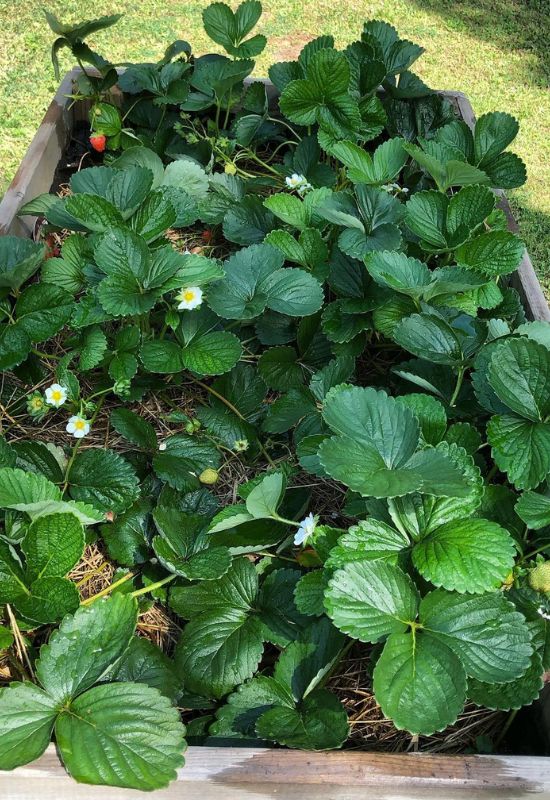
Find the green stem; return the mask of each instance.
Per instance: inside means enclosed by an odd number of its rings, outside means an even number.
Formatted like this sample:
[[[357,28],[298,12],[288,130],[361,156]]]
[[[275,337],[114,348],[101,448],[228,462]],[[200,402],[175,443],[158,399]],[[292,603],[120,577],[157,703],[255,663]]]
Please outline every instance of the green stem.
[[[302,141],[301,139],[291,126],[282,120],[274,118],[270,116],[266,116],[266,120],[282,125],[288,129],[293,135],[296,139],[298,143]]]
[[[286,557],[281,555],[269,553],[270,552],[258,552],[257,555],[264,557],[275,559],[282,560],[289,562],[295,565],[297,563],[295,558]]]
[[[74,445],[73,450],[65,471],[64,480],[64,484],[62,490],[62,494],[67,490],[69,483],[69,475],[79,448],[83,440],[82,438],[77,440],[76,444]],[[105,399],[105,393],[101,398],[93,415],[90,421],[90,429],[91,429],[100,411]]]
[[[248,157],[255,161],[264,168],[276,176],[280,179],[282,177],[280,173],[257,156],[253,151],[248,148],[243,148],[246,153]]]
[[[550,543],[548,543],[523,556],[522,555],[521,562],[526,561],[531,558],[538,554],[550,549]]]
[[[236,407],[221,394],[207,384],[199,380],[194,378],[193,382],[200,386],[218,399],[223,403],[240,419],[246,422],[246,419]],[[276,465],[267,452],[263,444],[258,440],[259,447],[262,453],[272,468],[277,466]]]
[[[495,747],[498,747],[508,732],[511,726],[515,719],[519,709],[516,709],[510,712],[498,736],[495,741]]]
[[[231,109],[232,93],[232,87],[229,92],[229,94],[227,106],[223,125],[223,129],[225,130],[227,126],[229,119]]]
[[[449,404],[451,408],[454,407],[461,389],[465,372],[465,367],[460,367],[458,373],[457,379],[454,391]]]
[[[281,515],[275,514],[275,515],[271,517],[276,521],[293,526],[300,527],[301,523],[294,520],[290,520],[280,516]]]
[[[166,107],[166,103],[163,107],[161,115],[154,135],[153,140],[156,145],[157,138],[159,134],[162,124],[163,124],[166,113],[167,105]]]
[[[35,348],[34,347],[31,351],[33,354],[41,358],[48,360],[55,361],[59,360],[59,358],[55,356],[45,353]]]
[[[135,573],[130,572],[125,575],[96,594],[87,598],[81,602],[81,605],[88,605],[98,599],[111,593],[114,589],[123,584],[134,577]]]
[[[137,597],[146,594],[159,588],[165,585],[175,579],[177,575],[170,575],[154,583],[144,587],[131,593],[131,597]]]
[[[97,397],[102,396],[100,395],[105,395],[113,390],[114,386],[112,386],[97,392],[91,395],[87,398],[87,401],[90,401]]]

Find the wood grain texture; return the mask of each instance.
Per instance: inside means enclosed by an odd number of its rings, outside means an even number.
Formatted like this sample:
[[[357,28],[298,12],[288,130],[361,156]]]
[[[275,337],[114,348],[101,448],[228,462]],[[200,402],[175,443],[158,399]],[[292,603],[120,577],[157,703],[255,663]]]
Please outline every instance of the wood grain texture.
[[[320,753],[278,749],[191,747],[186,755],[186,766],[179,771],[178,780],[165,789],[156,791],[152,796],[157,800],[180,798],[187,800],[315,800],[421,800],[507,800],[532,797],[550,798],[550,760],[542,758],[527,758],[476,756],[451,756],[420,754],[378,754],[347,751]],[[67,775],[51,745],[40,759],[11,773],[0,773],[0,796],[5,800],[122,800],[147,796],[138,791],[78,785]]]
[[[80,70],[74,69],[66,74],[58,89],[26,153],[15,176],[7,190],[0,204],[0,235],[11,234],[28,237],[33,235],[35,217],[17,217],[17,212],[22,205],[40,194],[50,190],[58,162],[68,142],[73,122],[69,96],[72,92],[73,81]]]

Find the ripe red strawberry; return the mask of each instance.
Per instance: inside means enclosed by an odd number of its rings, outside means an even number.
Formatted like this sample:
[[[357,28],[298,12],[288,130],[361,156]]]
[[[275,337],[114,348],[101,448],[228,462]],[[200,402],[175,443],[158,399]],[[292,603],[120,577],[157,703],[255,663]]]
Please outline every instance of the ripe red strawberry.
[[[208,229],[205,229],[201,234],[201,238],[204,243],[208,244],[212,241],[213,237],[212,231]]]
[[[105,151],[106,145],[106,136],[102,134],[92,134],[89,139],[91,145],[93,149],[100,153]]]

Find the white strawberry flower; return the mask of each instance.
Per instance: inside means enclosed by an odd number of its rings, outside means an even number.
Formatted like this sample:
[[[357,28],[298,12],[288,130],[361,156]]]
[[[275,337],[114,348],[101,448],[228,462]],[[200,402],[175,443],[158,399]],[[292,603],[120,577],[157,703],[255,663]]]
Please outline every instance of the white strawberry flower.
[[[176,300],[179,301],[178,306],[178,310],[193,310],[202,304],[203,294],[202,290],[198,287],[186,287],[188,288],[183,288],[176,294]]]
[[[310,537],[314,534],[319,518],[311,513],[300,522],[299,527],[294,537],[294,542],[295,546],[299,546],[305,544]]]
[[[304,194],[308,190],[312,189],[312,185],[308,182],[305,176],[294,172],[291,176],[287,176],[285,180],[287,187],[292,190],[297,190],[300,195]]]
[[[57,408],[63,405],[67,399],[67,390],[61,385],[57,383],[54,383],[45,390],[46,403]]]
[[[88,434],[90,430],[90,424],[88,420],[79,415],[75,415],[70,417],[66,426],[66,431],[78,439],[82,438]]]

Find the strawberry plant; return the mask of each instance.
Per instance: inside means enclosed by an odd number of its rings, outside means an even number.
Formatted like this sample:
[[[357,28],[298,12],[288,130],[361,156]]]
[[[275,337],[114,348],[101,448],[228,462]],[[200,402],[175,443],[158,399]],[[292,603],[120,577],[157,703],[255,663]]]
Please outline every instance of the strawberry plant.
[[[384,22],[371,20],[343,51],[326,35],[306,44],[296,60],[272,65],[269,84],[249,78],[267,40],[256,31],[261,3],[246,0],[234,10],[215,2],[203,14],[206,33],[226,53],[196,56],[188,42],[174,42],[156,63],[125,65],[124,72],[89,48],[84,38],[116,22],[115,16],[70,27],[48,17],[57,37],[52,54],[67,46],[83,66],[74,97],[91,99],[90,130],[97,166],[80,165],[63,193],[46,193],[23,205],[20,213],[39,217],[43,245],[5,235],[0,241],[0,342],[2,434],[0,441],[0,644],[12,681],[0,690],[1,769],[9,769],[40,756],[53,735],[66,768],[77,780],[143,789],[165,786],[183,761],[185,719],[191,741],[268,743],[319,751],[344,746],[351,732],[337,684],[352,647],[361,649],[362,680],[394,727],[426,738],[455,724],[467,703],[507,712],[536,700],[550,662],[548,647],[550,515],[550,328],[528,318],[510,279],[522,260],[524,245],[507,227],[496,189],[518,187],[526,179],[522,162],[508,149],[518,131],[515,119],[500,112],[485,114],[471,132],[445,100],[410,70],[423,51]],[[178,632],[159,649],[140,621],[154,607]],[[86,574],[91,553],[102,563]]]

